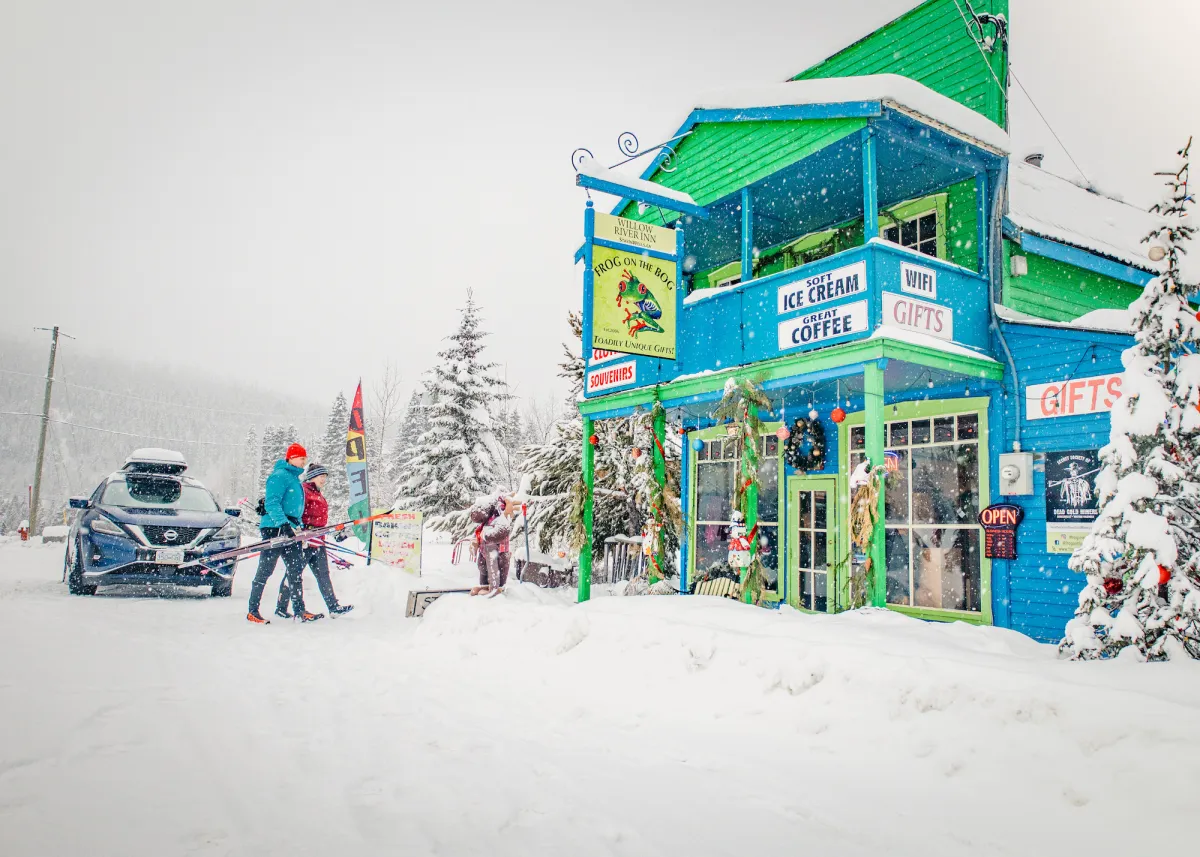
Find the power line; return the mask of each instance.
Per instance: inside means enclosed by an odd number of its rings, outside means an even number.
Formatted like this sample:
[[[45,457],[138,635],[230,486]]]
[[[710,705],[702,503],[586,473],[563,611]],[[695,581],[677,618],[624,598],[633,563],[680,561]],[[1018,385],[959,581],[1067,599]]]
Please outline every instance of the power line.
[[[273,418],[282,418],[303,421],[323,418],[318,415],[291,415],[279,413],[267,413],[238,411],[200,406],[174,402],[166,402],[130,394],[122,393],[73,383],[55,377],[54,383],[64,384],[80,389],[104,394],[116,397],[126,398],[166,407],[173,407],[242,416]],[[45,380],[45,376],[9,370],[0,369],[0,373]]]
[[[1085,181],[1091,186],[1092,182],[1080,166],[1034,100],[1029,92],[1019,79],[1013,70],[1010,60],[1009,67],[1009,73],[1013,80],[1022,91],[1062,149]]]
[[[82,429],[123,436],[154,440],[209,446],[238,447],[242,444],[173,438],[118,431],[93,426],[89,426],[51,418],[48,422],[70,426]],[[41,418],[41,414],[25,412],[16,412],[0,411],[0,415],[7,416],[29,416]]]

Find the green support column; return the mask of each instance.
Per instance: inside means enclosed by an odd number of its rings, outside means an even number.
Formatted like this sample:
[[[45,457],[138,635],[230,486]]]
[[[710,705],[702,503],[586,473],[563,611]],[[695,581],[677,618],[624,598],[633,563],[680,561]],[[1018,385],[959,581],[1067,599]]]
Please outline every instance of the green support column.
[[[757,524],[757,512],[758,490],[757,481],[746,490],[746,510],[745,521],[747,533],[752,532]],[[754,475],[751,465],[750,453],[743,443],[739,480],[743,483]],[[752,558],[756,556],[758,551],[758,537],[751,539],[750,549]],[[751,603],[750,593],[743,593],[743,600],[747,603]],[[757,406],[752,406],[755,415],[757,415]],[[746,578],[744,574],[741,581],[744,585]]]
[[[666,430],[666,411],[660,409],[653,419],[653,430],[656,440],[653,452],[653,464],[654,478],[662,493],[665,501],[666,481],[666,464],[664,455]],[[658,568],[662,570],[665,559],[665,552],[660,538],[659,549],[655,558]],[[662,578],[652,572],[649,575],[649,583],[653,584]],[[659,511],[660,520],[665,519],[665,509]]]
[[[884,371],[886,359],[864,365],[864,378],[866,452],[873,468],[884,464],[885,440],[884,396]],[[871,604],[876,607],[884,607],[886,603],[886,571],[884,497],[885,491],[880,491],[878,517],[871,540],[870,555],[872,567],[872,578],[870,582]]]
[[[592,563],[593,517],[594,507],[593,495],[594,487],[594,448],[590,441],[594,428],[594,422],[589,416],[583,416],[582,423],[583,459],[582,474],[585,485],[585,495],[583,511],[584,541],[579,558],[578,602],[584,602],[590,599],[590,590]]]

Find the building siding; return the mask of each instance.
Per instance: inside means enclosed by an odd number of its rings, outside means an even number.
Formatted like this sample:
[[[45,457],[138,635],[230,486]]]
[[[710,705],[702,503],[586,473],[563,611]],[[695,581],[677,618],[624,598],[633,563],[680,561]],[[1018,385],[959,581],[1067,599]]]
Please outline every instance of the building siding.
[[[890,73],[906,76],[978,112],[1004,127],[1006,122],[1006,99],[999,83],[1007,80],[1006,61],[1002,51],[997,50],[986,59],[969,34],[958,3],[951,0],[929,0],[865,38],[792,78],[798,80]],[[1008,0],[977,0],[972,4],[976,12],[1008,15]]]
[[[1043,461],[1035,458],[1033,495],[998,498],[1022,506],[1025,516],[1018,530],[1017,560],[998,562],[1000,574],[993,574],[993,580],[1004,584],[993,591],[993,598],[1005,602],[996,606],[996,616],[1007,615],[1010,627],[1042,642],[1058,642],[1077,605],[1084,578],[1067,567],[1069,555],[1046,552],[1045,474]],[[1132,343],[1132,338],[1111,334],[1005,324],[1005,330],[1022,386],[1121,372],[1120,353]],[[1110,418],[1106,413],[1022,422],[1023,450],[1037,454],[1072,450],[1101,448],[1109,442]],[[990,446],[995,459],[993,472],[998,472],[998,454],[1008,451],[1003,437],[993,434]],[[1010,394],[1005,407],[1005,423],[1010,425],[1016,414],[1016,402]],[[1094,348],[1096,363],[1090,362]]]
[[[1098,309],[1125,309],[1143,292],[1141,287],[1064,263],[1031,254],[1025,254],[1029,274],[1015,278],[1011,273],[1011,256],[1021,254],[1020,248],[1006,239],[1003,292],[1004,305],[1027,314],[1053,321],[1072,321],[1088,312]]]

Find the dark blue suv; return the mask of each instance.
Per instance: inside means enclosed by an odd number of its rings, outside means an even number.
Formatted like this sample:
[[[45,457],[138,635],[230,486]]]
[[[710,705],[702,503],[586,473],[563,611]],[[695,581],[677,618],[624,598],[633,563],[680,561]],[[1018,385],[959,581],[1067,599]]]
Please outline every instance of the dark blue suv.
[[[181,454],[170,450],[142,449],[130,456],[122,469],[103,480],[90,497],[71,498],[70,507],[80,510],[71,526],[65,557],[64,579],[72,595],[92,595],[100,585],[165,583],[177,586],[208,586],[217,598],[231,595],[235,563],[234,559],[204,568],[193,561],[206,555],[239,546],[238,509],[222,510],[213,495],[198,481],[182,474],[187,466]]]

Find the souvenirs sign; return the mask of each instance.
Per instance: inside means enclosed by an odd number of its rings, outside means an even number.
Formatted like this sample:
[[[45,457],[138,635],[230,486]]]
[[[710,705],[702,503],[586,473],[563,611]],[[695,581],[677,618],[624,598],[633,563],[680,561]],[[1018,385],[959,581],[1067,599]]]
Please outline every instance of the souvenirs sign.
[[[598,212],[595,216],[595,238],[602,240],[655,251],[672,256],[676,254],[676,236],[672,229]]]
[[[635,250],[621,250],[593,244],[591,252],[593,282],[592,337],[590,348],[674,360],[676,355],[677,311],[677,262],[640,254]]]
[[[1014,504],[1001,503],[989,506],[979,513],[978,520],[985,532],[985,557],[992,559],[1016,559],[1016,531],[1024,516],[1023,508]]]
[[[1047,541],[1047,551],[1051,553],[1072,553],[1080,546],[1100,511],[1098,495],[1095,486],[1095,476],[1102,470],[1097,449],[1045,453],[1045,474]]]
[[[837,299],[863,293],[867,291],[866,261],[859,262],[779,287],[777,295],[778,309],[779,314],[800,310],[830,302]]]
[[[603,367],[587,373],[586,390],[590,393],[636,384],[636,362],[629,361],[624,363]]]
[[[1046,419],[1106,412],[1111,412],[1115,404],[1122,396],[1122,374],[1115,374],[1071,379],[1051,383],[1030,385],[1026,389],[1026,419],[1031,420]]]
[[[868,323],[868,305],[866,300],[841,305],[785,320],[778,325],[778,345],[780,352],[806,346],[815,346],[846,337],[866,332]]]

